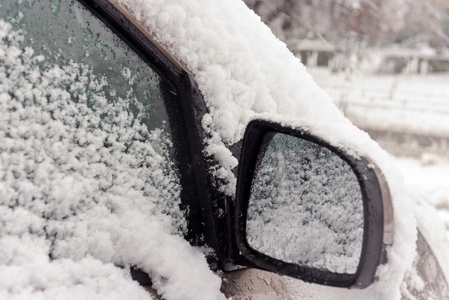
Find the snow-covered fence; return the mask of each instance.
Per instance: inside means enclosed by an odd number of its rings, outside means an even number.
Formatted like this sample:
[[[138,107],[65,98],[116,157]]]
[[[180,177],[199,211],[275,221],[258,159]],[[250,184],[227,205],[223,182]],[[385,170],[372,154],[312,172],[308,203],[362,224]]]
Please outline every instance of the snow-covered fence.
[[[413,49],[396,46],[384,48],[373,48],[367,47],[362,43],[357,41],[347,40],[338,45],[332,44],[319,40],[295,40],[288,43],[289,49],[309,67],[314,67],[318,66],[327,67],[334,72],[353,70],[360,70],[371,73],[383,73],[396,74],[400,73],[417,74],[415,73],[425,74],[435,72],[449,72],[449,52],[439,52],[433,48],[425,47],[418,49]]]
[[[402,152],[408,155],[419,155],[426,152],[449,155],[449,73],[420,75],[416,74],[366,74],[359,71],[335,73],[324,67],[309,68],[308,70],[315,80],[332,98],[345,115],[356,125],[372,134],[384,147],[393,152]]]
[[[418,155],[427,152],[449,155],[449,53],[438,53],[432,48],[410,49],[394,47],[386,48],[368,48],[355,41],[349,41],[338,46],[321,41],[304,40],[288,43],[289,47],[304,63],[315,80],[332,98],[345,115],[355,124],[368,132],[390,151],[395,152],[399,151],[408,155]]]

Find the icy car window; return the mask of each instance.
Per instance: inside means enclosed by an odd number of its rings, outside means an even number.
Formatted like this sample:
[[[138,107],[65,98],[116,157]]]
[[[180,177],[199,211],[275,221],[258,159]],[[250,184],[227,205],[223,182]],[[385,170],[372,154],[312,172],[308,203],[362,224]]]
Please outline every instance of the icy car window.
[[[265,152],[261,154],[253,181],[248,211],[247,228],[247,237],[250,246],[259,252],[284,261],[339,273],[356,273],[360,258],[363,238],[363,206],[361,190],[356,176],[350,166],[337,155],[324,147],[306,140],[277,132],[270,140]]]
[[[171,233],[182,234],[186,232],[184,213],[179,208],[181,187],[173,156],[173,145],[161,88],[161,78],[138,56],[88,11],[75,1],[2,1],[0,12],[0,230],[1,248],[6,249],[0,264],[14,264],[14,251],[10,238],[32,235],[29,245],[48,245],[50,259],[65,258],[79,259],[87,254],[108,262],[126,264],[125,257],[130,258],[131,244],[122,242],[119,232],[128,230],[133,233],[131,218],[139,219],[143,215],[156,220]]]

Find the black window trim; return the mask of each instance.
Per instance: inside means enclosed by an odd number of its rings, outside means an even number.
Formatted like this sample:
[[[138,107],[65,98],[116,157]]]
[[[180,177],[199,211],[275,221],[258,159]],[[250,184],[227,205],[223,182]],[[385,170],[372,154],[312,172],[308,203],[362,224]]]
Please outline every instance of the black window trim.
[[[177,161],[181,174],[182,193],[181,200],[190,212],[188,219],[188,224],[196,224],[189,227],[189,233],[187,238],[194,246],[201,246],[205,244],[215,250],[215,254],[207,257],[211,269],[215,270],[221,267],[223,249],[227,244],[226,236],[222,232],[228,232],[227,228],[217,228],[214,203],[220,202],[217,198],[222,196],[213,186],[211,176],[207,171],[212,159],[204,157],[204,151],[206,135],[201,125],[201,120],[207,109],[202,96],[194,79],[188,72],[172,62],[166,55],[120,12],[116,7],[106,0],[78,0],[126,43],[167,82],[173,93],[179,97],[169,105],[175,107],[176,121],[170,119],[170,127],[176,127],[171,131],[175,132],[174,140],[179,139],[180,146],[176,147]],[[174,115],[169,113],[169,119]],[[216,234],[220,231],[220,236]]]

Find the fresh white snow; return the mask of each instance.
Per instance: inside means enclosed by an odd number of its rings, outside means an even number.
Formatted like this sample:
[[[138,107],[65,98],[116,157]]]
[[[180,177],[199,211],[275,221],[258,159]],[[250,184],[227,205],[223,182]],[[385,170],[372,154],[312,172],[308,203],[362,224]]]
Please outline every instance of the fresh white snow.
[[[261,23],[260,18],[246,8],[242,1],[169,1],[121,0],[120,2],[129,6],[138,19],[144,22],[161,42],[167,45],[177,58],[186,64],[195,76],[209,109],[209,114],[203,119],[203,126],[213,137],[207,141],[209,153],[215,155],[224,167],[215,175],[226,178],[230,183],[225,192],[233,195],[235,179],[230,171],[235,165],[235,160],[226,146],[231,145],[241,139],[246,125],[251,119],[260,118],[276,121],[296,127],[306,126],[336,145],[353,147],[360,153],[369,155],[384,173],[390,185],[393,202],[395,222],[395,244],[387,251],[390,258],[387,265],[378,268],[379,281],[368,288],[369,292],[380,298],[400,299],[400,285],[406,270],[410,268],[415,254],[416,222],[410,197],[392,160],[366,133],[360,131],[346,120],[323,90],[316,85],[307,73],[305,68],[269,30]]]
[[[114,169],[111,175],[92,165],[99,139],[129,125],[128,117],[119,104],[106,106],[117,118],[109,131],[96,131],[94,135],[82,126],[100,121],[85,119],[83,113],[91,109],[86,105],[69,103],[66,89],[58,86],[68,76],[88,67],[68,65],[66,69],[51,66],[43,73],[39,71],[40,56],[33,56],[32,48],[20,49],[20,33],[12,31],[3,21],[0,28],[0,61],[10,65],[0,68],[0,117],[0,139],[9,141],[2,144],[2,171],[1,202],[15,199],[16,203],[5,203],[1,211],[0,284],[0,298],[22,297],[51,298],[63,297],[116,299],[149,297],[126,275],[128,271],[113,267],[112,263],[127,266],[134,264],[151,273],[157,290],[167,299],[222,299],[219,278],[210,271],[202,254],[176,234],[176,219],[163,214],[142,194],[139,187],[146,186],[145,178],[153,178],[150,168],[137,169],[135,160],[119,151],[125,142],[117,138],[112,145],[117,151],[98,158],[109,160]],[[202,120],[204,129],[210,134],[206,151],[221,163],[214,175],[228,182],[221,190],[232,196],[235,192],[235,178],[232,171],[238,161],[227,148],[240,140],[249,120],[260,118],[275,121],[294,127],[307,127],[333,144],[371,157],[385,175],[390,185],[395,215],[395,243],[388,250],[388,263],[378,268],[379,281],[362,292],[374,299],[400,299],[400,285],[406,271],[411,268],[415,252],[416,222],[412,198],[392,160],[368,135],[355,127],[341,114],[328,95],[316,85],[303,66],[244,3],[238,0],[200,0],[196,1],[156,0],[120,0],[193,73],[210,111]],[[156,155],[151,147],[142,145],[136,152],[142,160],[151,159],[150,164],[165,164],[163,155]],[[156,197],[176,197],[176,179],[167,183],[172,187],[170,196],[155,190]],[[64,113],[52,120],[50,110],[52,105],[62,105]],[[115,188],[107,188],[108,178],[114,174],[122,183]],[[51,202],[33,198],[34,193],[50,195]],[[78,117],[82,128],[75,132],[70,125]],[[76,140],[85,140],[89,146],[79,150]],[[6,76],[7,68],[17,68],[14,76]],[[101,80],[93,76],[91,80],[101,85]],[[150,190],[159,185],[148,182]],[[20,197],[7,196],[19,191]],[[50,261],[48,253],[53,253],[55,259]],[[344,290],[346,297],[354,291]],[[148,132],[150,138],[158,132]],[[102,101],[100,92],[97,100]]]

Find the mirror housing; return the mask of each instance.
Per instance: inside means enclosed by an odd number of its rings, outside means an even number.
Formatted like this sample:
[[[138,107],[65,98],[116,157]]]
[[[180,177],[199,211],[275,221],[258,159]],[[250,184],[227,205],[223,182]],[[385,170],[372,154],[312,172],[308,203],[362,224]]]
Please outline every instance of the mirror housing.
[[[363,288],[375,281],[375,273],[378,265],[386,262],[386,246],[392,243],[392,210],[388,188],[381,172],[369,159],[361,156],[355,157],[343,150],[304,130],[293,129],[278,124],[260,120],[256,120],[249,123],[245,133],[239,165],[235,207],[234,232],[239,255],[243,257],[246,265],[251,266],[296,278],[309,282],[341,287],[354,287]],[[350,274],[333,272],[322,268],[283,260],[270,254],[257,251],[248,241],[247,232],[249,203],[251,198],[251,191],[261,159],[265,152],[271,137],[279,133],[307,141],[333,153],[350,166],[359,184],[363,206],[363,240],[361,244],[360,258],[356,270]],[[282,220],[286,222],[301,222],[301,220]],[[302,257],[298,257],[298,261],[302,261]]]

